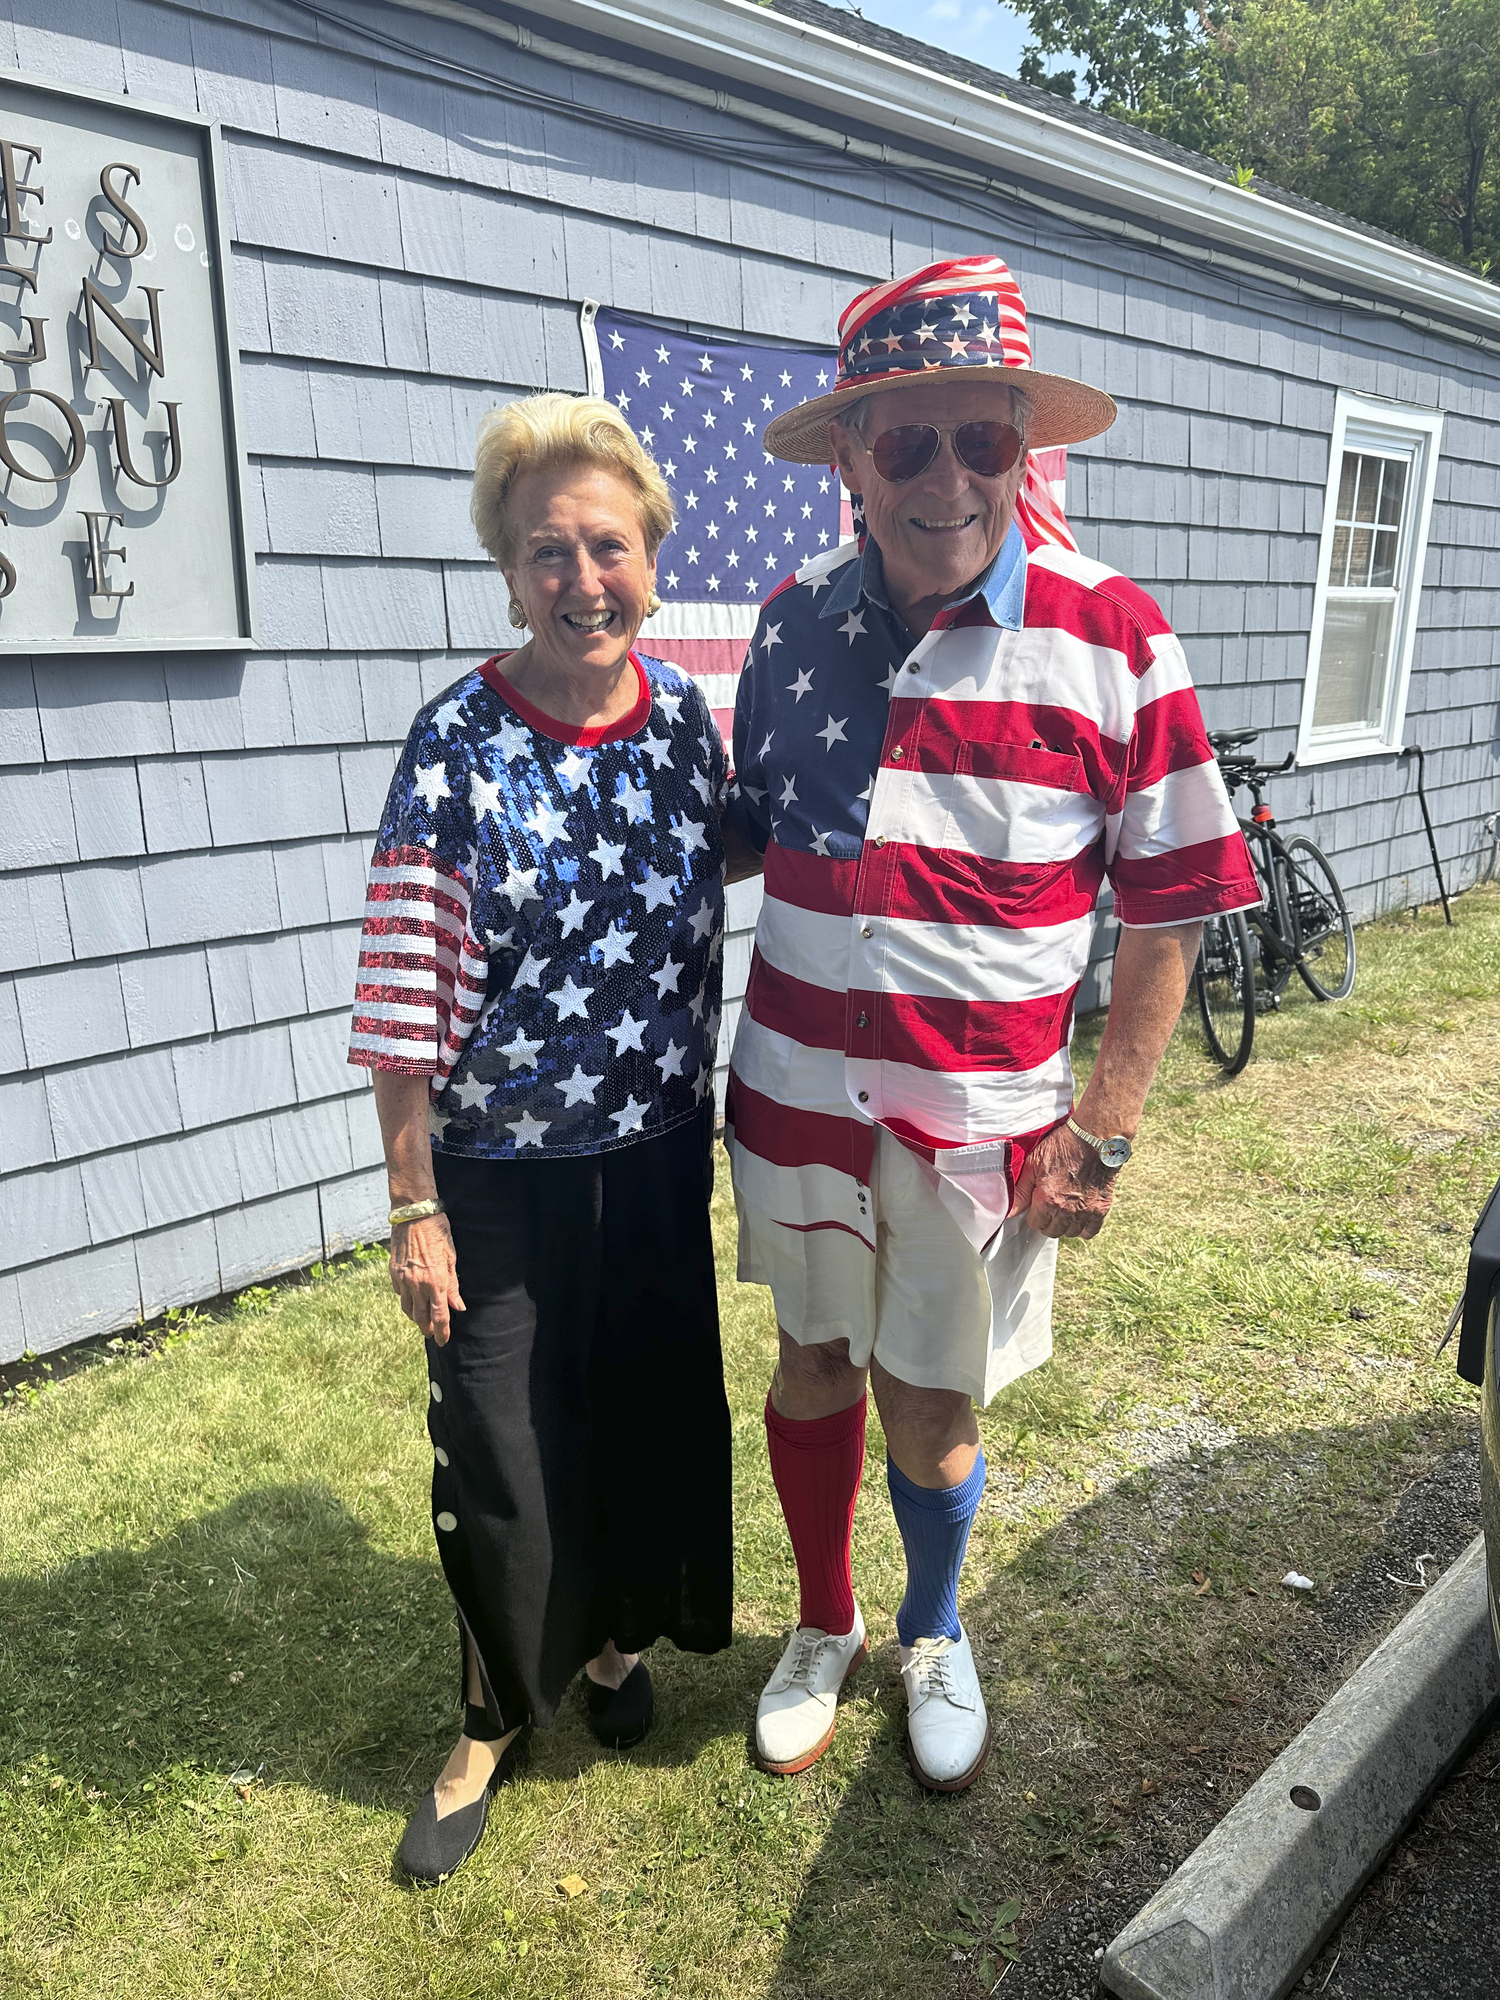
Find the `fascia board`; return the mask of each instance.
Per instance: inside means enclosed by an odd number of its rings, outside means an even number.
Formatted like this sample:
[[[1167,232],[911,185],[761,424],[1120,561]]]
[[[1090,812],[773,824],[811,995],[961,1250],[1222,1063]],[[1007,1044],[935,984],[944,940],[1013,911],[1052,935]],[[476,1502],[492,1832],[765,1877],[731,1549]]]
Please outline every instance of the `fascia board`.
[[[634,47],[708,75],[802,103],[835,123],[844,118],[920,146],[934,147],[973,166],[1027,179],[1162,226],[1173,226],[1257,260],[1279,261],[1352,287],[1491,329],[1500,328],[1500,288],[1413,250],[1382,242],[1039,111],[742,0],[550,0],[541,19],[553,33],[567,27]]]

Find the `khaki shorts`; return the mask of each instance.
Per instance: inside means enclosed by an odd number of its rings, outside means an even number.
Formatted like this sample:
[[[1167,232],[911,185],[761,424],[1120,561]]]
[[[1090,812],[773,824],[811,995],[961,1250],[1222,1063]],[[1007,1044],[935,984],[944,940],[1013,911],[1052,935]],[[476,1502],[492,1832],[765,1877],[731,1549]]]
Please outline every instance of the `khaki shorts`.
[[[984,1256],[974,1249],[938,1196],[936,1172],[882,1128],[877,1130],[870,1191],[876,1250],[837,1225],[798,1229],[775,1221],[738,1196],[740,1281],[770,1286],[780,1327],[803,1346],[848,1339],[850,1361],[864,1368],[874,1356],[889,1373],[915,1386],[957,1390],[986,1405],[1006,1383],[1049,1358],[1057,1240],[1034,1233],[1023,1216],[1006,1221]]]

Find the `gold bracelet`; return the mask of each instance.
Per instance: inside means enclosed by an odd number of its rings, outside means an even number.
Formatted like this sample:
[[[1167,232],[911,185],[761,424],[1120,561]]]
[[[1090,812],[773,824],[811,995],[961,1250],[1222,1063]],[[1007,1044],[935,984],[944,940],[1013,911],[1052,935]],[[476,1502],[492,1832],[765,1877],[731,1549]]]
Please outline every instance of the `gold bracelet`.
[[[392,1208],[388,1219],[391,1227],[440,1214],[446,1213],[445,1205],[440,1198],[434,1197]]]

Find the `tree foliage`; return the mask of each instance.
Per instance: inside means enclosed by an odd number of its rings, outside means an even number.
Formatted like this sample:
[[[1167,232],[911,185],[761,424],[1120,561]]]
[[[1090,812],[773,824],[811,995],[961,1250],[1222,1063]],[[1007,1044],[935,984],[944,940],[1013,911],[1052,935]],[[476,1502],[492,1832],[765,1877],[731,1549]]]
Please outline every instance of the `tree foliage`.
[[[1021,67],[1023,77],[1224,161],[1248,178],[1252,174],[1481,269],[1500,262],[1500,177],[1496,125],[1500,96],[1500,0],[1201,0],[1019,0],[1033,35]],[[1048,75],[1045,61],[1072,52],[1083,64]]]

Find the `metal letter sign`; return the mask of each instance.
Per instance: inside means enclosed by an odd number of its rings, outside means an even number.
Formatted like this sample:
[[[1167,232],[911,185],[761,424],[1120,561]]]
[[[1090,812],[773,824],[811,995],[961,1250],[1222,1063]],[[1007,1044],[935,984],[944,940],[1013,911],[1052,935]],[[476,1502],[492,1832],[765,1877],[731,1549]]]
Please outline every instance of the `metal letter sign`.
[[[0,77],[0,653],[247,648],[252,645],[252,565],[246,541],[226,244],[218,213],[217,128],[202,118],[26,80]]]

